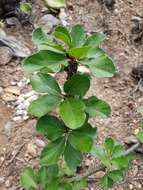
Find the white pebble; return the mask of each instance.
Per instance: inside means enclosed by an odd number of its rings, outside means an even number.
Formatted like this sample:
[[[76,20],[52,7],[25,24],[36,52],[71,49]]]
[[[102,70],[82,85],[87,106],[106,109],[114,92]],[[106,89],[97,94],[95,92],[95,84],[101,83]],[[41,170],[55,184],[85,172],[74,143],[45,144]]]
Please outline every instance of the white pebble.
[[[17,121],[22,120],[21,116],[17,116],[12,119],[13,121]]]

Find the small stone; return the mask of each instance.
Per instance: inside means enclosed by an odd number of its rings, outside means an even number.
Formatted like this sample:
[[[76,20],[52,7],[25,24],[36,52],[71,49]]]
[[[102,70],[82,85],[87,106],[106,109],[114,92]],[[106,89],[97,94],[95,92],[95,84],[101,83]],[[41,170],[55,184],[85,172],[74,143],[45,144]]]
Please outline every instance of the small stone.
[[[59,25],[60,23],[60,22],[57,18],[50,14],[47,14],[43,16],[43,18],[42,16],[38,22],[38,26],[42,27],[43,29],[46,33],[50,33],[52,31],[53,27]]]
[[[22,120],[21,116],[17,116],[12,119],[13,121],[17,121]]]
[[[38,147],[41,148],[45,147],[45,142],[39,139],[36,139],[35,142]]]
[[[27,146],[27,154],[28,154],[34,157],[37,155],[37,152],[35,144],[34,144],[30,142]]]
[[[2,99],[6,102],[15,101],[17,100],[17,97],[14,95],[10,93],[5,93],[2,95]]]
[[[132,188],[134,188],[132,184],[129,184],[129,189],[132,190],[134,189]]]
[[[14,86],[10,86],[4,89],[5,92],[10,93],[16,95],[20,95],[20,89],[18,87]]]
[[[59,17],[63,25],[63,26],[67,26],[68,25],[67,18],[68,18],[64,8],[63,8],[59,10],[61,11],[60,12]]]
[[[24,122],[25,121],[29,119],[29,116],[27,115],[23,117]]]
[[[7,25],[11,26],[15,26],[19,24],[20,24],[18,19],[15,17],[10,17],[12,18],[7,18],[6,21]]]
[[[9,180],[6,180],[5,185],[6,187],[10,187],[11,184]]]

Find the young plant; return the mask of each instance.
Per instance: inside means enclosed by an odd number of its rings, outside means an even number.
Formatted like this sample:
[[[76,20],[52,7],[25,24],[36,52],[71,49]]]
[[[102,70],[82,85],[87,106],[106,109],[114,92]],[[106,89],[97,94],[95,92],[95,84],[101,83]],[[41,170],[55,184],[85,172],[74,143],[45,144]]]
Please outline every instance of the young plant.
[[[94,145],[97,134],[97,128],[89,123],[88,119],[95,117],[105,118],[111,115],[111,108],[106,102],[94,96],[90,97],[85,96],[90,87],[90,82],[92,75],[99,78],[106,77],[112,77],[115,73],[116,69],[112,61],[104,50],[100,46],[106,36],[100,33],[96,33],[90,36],[87,36],[83,26],[79,25],[76,25],[69,29],[59,25],[54,31],[52,37],[44,33],[41,28],[37,28],[33,33],[32,40],[38,48],[38,51],[32,55],[26,58],[23,62],[23,69],[29,73],[32,87],[35,91],[39,93],[39,98],[33,101],[29,107],[28,111],[38,119],[36,127],[37,131],[47,137],[48,143],[41,153],[39,170],[34,171],[31,167],[27,167],[23,172],[21,176],[21,185],[27,189],[58,190],[73,190],[84,189],[87,185],[86,180],[87,174],[80,176],[76,174],[77,168],[80,164],[84,154],[89,153],[102,162],[102,168],[105,172],[105,176],[101,180],[103,186],[108,188],[113,186],[113,183],[121,180],[128,166],[130,158],[125,152],[122,145],[116,143],[111,138],[107,138],[103,146]],[[62,89],[51,73],[63,72],[64,70],[67,74],[67,79],[64,84]],[[79,66],[84,66],[88,68],[90,72],[88,74],[79,72]]]

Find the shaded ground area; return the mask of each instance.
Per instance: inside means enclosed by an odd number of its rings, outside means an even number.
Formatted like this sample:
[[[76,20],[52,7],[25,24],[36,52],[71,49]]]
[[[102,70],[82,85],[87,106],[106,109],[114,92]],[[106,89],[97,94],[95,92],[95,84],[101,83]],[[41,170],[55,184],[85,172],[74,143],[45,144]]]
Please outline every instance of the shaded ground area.
[[[105,5],[104,1],[98,0],[78,0],[80,1],[70,0],[68,3],[66,11],[67,19],[70,24],[80,23],[85,25],[87,31],[91,33],[98,31],[104,32],[108,37],[103,46],[113,59],[118,69],[116,76],[110,79],[101,79],[93,78],[90,94],[99,96],[98,97],[108,101],[112,107],[112,117],[104,120],[99,120],[95,119],[91,121],[94,125],[98,126],[99,134],[99,142],[104,140],[105,136],[109,135],[117,139],[123,143],[127,137],[133,134],[138,125],[139,120],[141,119],[136,110],[138,106],[143,104],[142,91],[134,92],[136,85],[130,75],[131,69],[137,65],[142,64],[143,60],[143,45],[141,33],[143,29],[141,24],[143,17],[143,0],[134,0],[130,1],[118,0],[115,4],[112,9],[108,9]],[[38,160],[37,156],[46,141],[39,135],[35,132],[34,127],[35,121],[31,119],[24,121],[13,121],[13,116],[16,109],[11,100],[10,102],[1,97],[0,102],[0,160],[0,190],[16,190],[20,189],[18,182],[18,176],[24,166],[31,163],[36,168]],[[0,86],[2,90],[14,84],[19,87],[21,93],[27,92],[29,89],[27,84],[23,87],[17,84],[22,80],[26,80],[24,75],[20,67],[20,59],[13,59],[6,65],[0,65]],[[143,158],[140,154],[134,162],[130,171],[125,180],[122,184],[117,185],[114,189],[122,190],[136,190],[143,189]],[[29,25],[23,26],[19,23],[14,26],[6,27],[5,30],[8,35],[13,35],[27,47],[32,51],[34,51],[34,47],[31,41],[32,26]],[[42,1],[36,0],[33,6],[32,22],[35,24],[42,15],[46,13]],[[97,182],[91,182],[88,189],[102,189]],[[87,158],[87,165],[85,168],[92,164]],[[18,98],[19,94],[15,97]]]

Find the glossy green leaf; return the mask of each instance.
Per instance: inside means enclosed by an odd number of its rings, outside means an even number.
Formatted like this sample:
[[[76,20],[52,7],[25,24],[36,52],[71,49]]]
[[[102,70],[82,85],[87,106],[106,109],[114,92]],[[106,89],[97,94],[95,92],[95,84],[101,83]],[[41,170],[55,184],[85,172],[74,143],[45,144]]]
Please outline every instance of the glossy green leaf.
[[[59,108],[60,110],[60,115],[66,125],[67,126],[72,129],[76,129],[82,126],[83,125],[86,118],[86,114],[84,112],[85,107],[84,103],[80,100],[72,98],[69,98],[65,100],[60,104]]]
[[[90,61],[88,59],[92,60],[93,59],[98,59],[98,58],[106,55],[107,56],[108,56],[104,50],[100,48],[94,47],[92,47],[89,51],[87,57],[86,55],[87,59],[88,57],[87,62]],[[85,59],[85,63],[86,65],[86,61]]]
[[[88,54],[91,48],[91,46],[82,46],[84,47],[75,48],[71,48],[68,53],[70,57],[73,57],[78,59],[85,58]]]
[[[65,0],[45,0],[46,3],[49,7],[54,8],[58,8],[56,9],[61,8],[66,6],[66,4]]]
[[[80,163],[82,159],[82,156],[81,152],[80,152],[71,146],[72,145],[68,142],[66,146],[64,154],[64,158],[68,167],[73,170],[75,170]]]
[[[55,79],[55,78],[48,74],[38,73],[37,74],[33,74],[30,79],[32,87],[35,91],[42,93],[47,93],[52,95],[53,93],[53,95],[60,94],[61,92],[60,88],[56,80]]]
[[[25,168],[20,177],[20,182],[23,187],[27,189],[34,188],[32,189],[37,189],[38,185],[37,184],[37,175],[36,175],[31,167],[26,167],[28,168]]]
[[[76,149],[84,153],[86,153],[90,152],[93,144],[93,140],[92,137],[89,136],[85,133],[81,133],[78,131],[74,131],[70,133],[69,138],[68,138],[71,145]]]
[[[54,179],[51,183],[46,186],[43,190],[58,190],[59,185],[60,181],[60,179],[58,177]]]
[[[123,172],[120,170],[112,170],[114,171],[110,171],[108,174],[108,175],[114,182],[118,182],[122,181],[123,177]]]
[[[98,56],[95,58],[82,60],[81,63],[81,64],[85,65],[89,67],[93,75],[99,78],[104,77],[113,77],[116,71],[115,67],[112,60],[108,57],[107,56],[106,54]]]
[[[90,81],[87,75],[81,74],[77,74],[73,75],[70,79],[65,82],[64,87],[64,91],[68,94],[73,96],[77,95],[81,97],[84,96],[89,89],[90,87]]]
[[[106,188],[112,188],[113,186],[113,180],[107,175],[106,175],[102,177],[101,181],[101,185]]]
[[[61,40],[66,44],[69,46],[71,45],[71,37],[68,31],[65,27],[61,26],[60,26],[56,27],[56,28],[54,32],[55,37]]]
[[[52,95],[45,95],[38,98],[38,99],[33,101],[30,105],[28,109],[28,112],[32,114],[32,115],[37,117],[41,117],[43,116],[57,107],[60,102],[61,98],[58,96],[54,95],[50,96]]]
[[[67,61],[65,55],[63,54],[58,53],[47,50],[42,50],[38,52],[32,55],[31,55],[24,60],[23,65],[23,69],[27,72],[31,72],[31,73],[35,71],[37,71],[45,67],[46,67],[53,71],[53,72],[57,72],[61,69],[61,65],[67,65]]]
[[[59,45],[54,42],[53,42],[52,38],[45,33],[42,29],[43,28],[39,27],[35,29],[32,34],[32,39],[34,43],[38,48],[38,50],[49,50],[59,53],[65,53],[62,51],[64,51],[62,47],[62,46]]]
[[[41,154],[40,161],[41,165],[44,166],[48,166],[56,164],[59,158],[63,153],[65,148],[65,141],[64,137],[62,137],[58,139],[54,141],[53,141],[46,146],[43,150]]]
[[[76,24],[78,25],[73,26],[71,31],[72,45],[74,47],[80,47],[84,45],[86,39],[86,35],[84,27],[82,25]]]
[[[89,46],[99,47],[105,38],[105,35],[102,33],[97,33],[93,34],[93,35],[88,37],[86,41],[85,45],[91,45]]]
[[[106,138],[104,144],[105,149],[108,155],[111,156],[114,148],[114,143],[113,139],[109,137],[110,138]]]
[[[139,131],[137,135],[136,135],[138,140],[142,143],[143,143],[143,131]]]
[[[111,109],[109,105],[110,104],[108,104],[104,101],[99,99],[95,96],[93,96],[85,100],[86,109],[85,109],[87,113],[88,113],[90,117],[99,117],[104,118],[109,117],[111,113]]]
[[[37,131],[47,136],[49,138],[47,139],[54,140],[55,140],[63,135],[65,129],[62,122],[56,117],[51,115],[46,115],[42,117],[38,120],[36,127]]]

